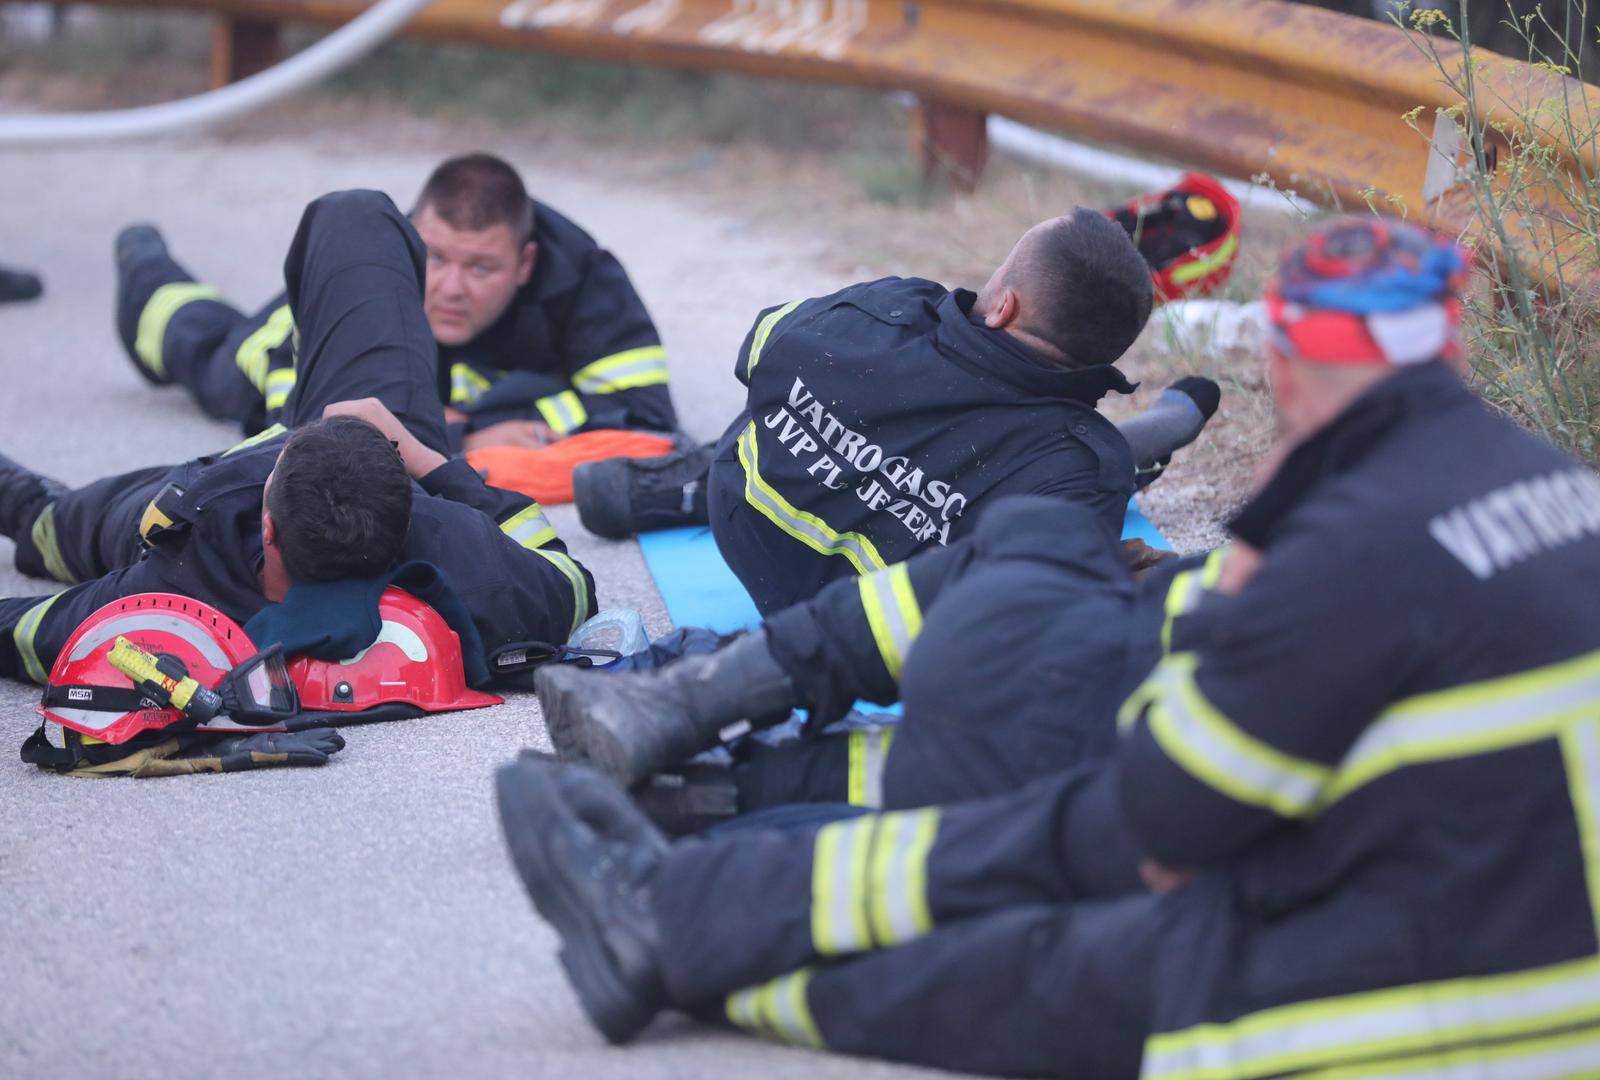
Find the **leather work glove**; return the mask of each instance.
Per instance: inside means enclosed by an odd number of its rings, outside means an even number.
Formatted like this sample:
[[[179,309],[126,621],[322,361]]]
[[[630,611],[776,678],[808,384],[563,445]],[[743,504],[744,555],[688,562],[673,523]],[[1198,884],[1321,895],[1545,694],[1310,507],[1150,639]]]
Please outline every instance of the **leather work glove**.
[[[316,728],[302,731],[191,739],[175,738],[99,765],[80,765],[66,775],[85,777],[126,776],[144,778],[241,771],[284,766],[312,766],[326,764],[330,757],[345,746],[343,738],[333,728]]]

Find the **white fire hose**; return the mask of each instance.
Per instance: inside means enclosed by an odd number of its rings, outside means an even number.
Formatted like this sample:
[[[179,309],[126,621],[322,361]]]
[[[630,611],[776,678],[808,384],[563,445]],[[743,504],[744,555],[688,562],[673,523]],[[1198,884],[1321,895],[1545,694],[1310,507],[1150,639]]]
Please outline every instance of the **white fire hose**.
[[[303,51],[265,71],[224,87],[174,102],[136,108],[85,113],[0,116],[0,147],[87,142],[142,137],[213,124],[287,97],[346,67],[399,31],[431,0],[381,0],[355,19]]]

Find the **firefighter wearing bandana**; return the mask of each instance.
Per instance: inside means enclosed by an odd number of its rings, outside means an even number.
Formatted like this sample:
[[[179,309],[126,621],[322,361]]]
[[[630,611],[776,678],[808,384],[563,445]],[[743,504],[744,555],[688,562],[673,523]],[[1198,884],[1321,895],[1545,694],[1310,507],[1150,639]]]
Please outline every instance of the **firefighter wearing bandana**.
[[[561,213],[528,197],[518,174],[506,162],[485,153],[446,160],[428,179],[410,216],[427,249],[425,312],[440,353],[440,392],[447,407],[452,449],[510,445],[533,448],[587,429],[624,428],[671,432],[678,426],[669,392],[666,354],[650,317],[619,261]],[[210,416],[242,422],[248,435],[280,421],[298,374],[295,320],[285,294],[248,317],[175,262],[155,228],[140,224],[124,230],[117,240],[119,337],[139,373],[153,383],[181,383]]]
[[[1549,1077],[1600,1073],[1600,862],[1600,615],[1585,584],[1600,576],[1600,481],[1585,467],[1486,408],[1458,379],[1461,250],[1408,225],[1366,218],[1323,224],[1284,263],[1269,291],[1271,381],[1285,452],[1259,492],[1231,524],[1235,539],[1213,580],[1175,595],[1164,657],[1121,709],[1119,742],[1110,759],[989,800],[854,817],[798,829],[753,828],[669,846],[615,786],[584,767],[527,759],[502,771],[498,787],[507,841],[532,898],[563,938],[564,964],[589,1015],[610,1040],[628,1040],[662,1009],[680,1009],[795,1043],[964,1071],[1163,1080],[1243,1080],[1270,1076]]]

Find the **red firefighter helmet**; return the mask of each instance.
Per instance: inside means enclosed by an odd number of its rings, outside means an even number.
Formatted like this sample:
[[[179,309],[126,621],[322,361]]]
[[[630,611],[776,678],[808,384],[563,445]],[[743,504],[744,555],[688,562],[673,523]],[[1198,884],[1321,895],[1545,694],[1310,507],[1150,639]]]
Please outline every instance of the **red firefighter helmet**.
[[[377,641],[353,657],[342,661],[324,661],[298,656],[289,665],[290,676],[299,690],[304,710],[359,713],[379,706],[404,704],[432,713],[480,708],[504,703],[500,697],[470,689],[466,684],[459,637],[435,609],[408,593],[391,586],[379,598],[379,614],[383,624]]]
[[[99,741],[120,746],[146,731],[163,728],[185,719],[185,712],[139,696],[130,677],[111,662],[111,653],[120,637],[153,655],[175,658],[193,679],[205,687],[216,687],[228,673],[258,653],[240,626],[221,612],[190,598],[171,594],[148,593],[132,595],[105,605],[82,622],[59,651],[49,677],[41,713],[47,719]]]
[[[1157,302],[1207,294],[1225,282],[1231,273],[1240,246],[1241,214],[1239,202],[1217,179],[1202,173],[1188,172],[1169,190],[1140,196],[1118,209],[1105,212],[1125,227],[1150,266]]]

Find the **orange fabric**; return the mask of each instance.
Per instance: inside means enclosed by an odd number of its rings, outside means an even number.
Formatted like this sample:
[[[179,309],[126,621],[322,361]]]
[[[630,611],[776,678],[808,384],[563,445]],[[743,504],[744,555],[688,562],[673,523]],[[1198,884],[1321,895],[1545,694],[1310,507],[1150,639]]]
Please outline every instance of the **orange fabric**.
[[[673,440],[667,437],[645,433],[616,430],[596,430],[576,434],[539,449],[497,447],[474,450],[466,454],[469,465],[486,474],[490,485],[525,494],[544,504],[570,503],[573,499],[573,470],[583,463],[617,457],[649,458],[664,455],[673,449]]]

